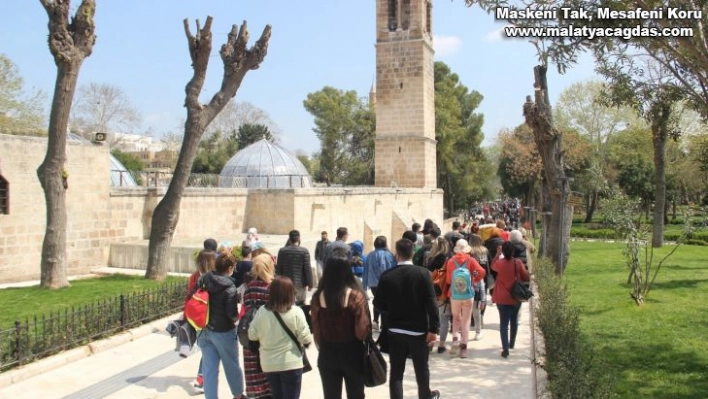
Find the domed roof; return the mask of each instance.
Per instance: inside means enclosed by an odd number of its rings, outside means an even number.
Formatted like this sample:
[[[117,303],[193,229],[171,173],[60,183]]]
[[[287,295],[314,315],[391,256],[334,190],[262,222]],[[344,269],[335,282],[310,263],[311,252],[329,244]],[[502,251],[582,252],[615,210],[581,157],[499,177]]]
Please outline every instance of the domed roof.
[[[294,154],[280,146],[270,142],[265,138],[239,151],[228,161],[220,173],[219,184],[222,187],[261,188],[279,189],[290,188],[311,187],[311,178],[306,169]]]

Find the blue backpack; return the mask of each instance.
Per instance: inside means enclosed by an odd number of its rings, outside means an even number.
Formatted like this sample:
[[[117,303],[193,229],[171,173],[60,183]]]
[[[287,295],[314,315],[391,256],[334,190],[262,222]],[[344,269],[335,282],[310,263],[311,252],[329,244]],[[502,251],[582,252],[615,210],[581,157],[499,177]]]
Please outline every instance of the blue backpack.
[[[471,279],[471,275],[468,269],[468,262],[464,262],[463,264],[459,264],[453,258],[453,262],[455,265],[455,269],[452,274],[451,289],[451,298],[455,300],[466,300],[474,298],[475,291],[472,288]]]

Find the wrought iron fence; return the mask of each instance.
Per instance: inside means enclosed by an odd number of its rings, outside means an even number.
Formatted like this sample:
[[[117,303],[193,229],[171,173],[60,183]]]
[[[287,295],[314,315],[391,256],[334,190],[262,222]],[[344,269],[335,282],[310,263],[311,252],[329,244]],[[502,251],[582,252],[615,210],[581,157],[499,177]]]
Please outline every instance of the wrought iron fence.
[[[0,372],[67,350],[116,333],[180,311],[183,307],[186,289],[186,281],[164,283],[159,287],[125,295],[121,295],[78,307],[72,307],[62,311],[38,315],[24,321],[16,321],[14,327],[0,331]]]

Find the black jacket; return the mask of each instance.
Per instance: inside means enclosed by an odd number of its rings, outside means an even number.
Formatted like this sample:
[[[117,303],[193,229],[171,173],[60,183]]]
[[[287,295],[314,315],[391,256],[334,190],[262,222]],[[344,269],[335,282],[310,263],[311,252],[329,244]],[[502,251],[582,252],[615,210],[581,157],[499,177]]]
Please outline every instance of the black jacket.
[[[289,245],[280,249],[278,253],[276,268],[276,274],[279,275],[289,277],[292,281],[295,287],[313,287],[313,279],[309,251],[305,248],[298,245]]]
[[[382,274],[373,300],[374,306],[378,308],[383,312],[388,312],[388,329],[402,329],[417,332],[428,332],[438,334],[440,325],[438,306],[431,278],[431,273],[425,268],[410,264],[403,264],[388,270]]]
[[[213,331],[220,332],[225,332],[235,328],[234,324],[237,319],[238,315],[236,307],[237,301],[237,291],[234,282],[229,276],[213,273],[208,273],[203,275],[197,283],[200,287],[202,283],[206,286],[209,293],[209,319],[207,328]]]
[[[493,259],[496,256],[497,252],[497,248],[502,245],[503,245],[504,241],[502,238],[498,237],[490,237],[484,242],[484,246],[487,248],[488,252],[489,259]]]
[[[514,248],[513,257],[521,260],[528,271],[527,260],[527,250],[526,246],[522,243],[518,242],[514,242],[513,244]]]

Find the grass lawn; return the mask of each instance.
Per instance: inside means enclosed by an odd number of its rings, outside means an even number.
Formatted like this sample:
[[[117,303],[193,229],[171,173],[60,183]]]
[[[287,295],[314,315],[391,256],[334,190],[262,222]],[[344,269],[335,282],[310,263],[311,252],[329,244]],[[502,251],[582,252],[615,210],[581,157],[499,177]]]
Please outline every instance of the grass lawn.
[[[19,288],[9,288],[0,290],[0,302],[2,306],[0,313],[0,330],[12,327],[15,321],[42,315],[65,310],[71,307],[95,303],[100,300],[140,291],[157,287],[163,283],[145,279],[140,276],[112,275],[105,277],[73,281],[70,287],[54,290],[45,289],[38,286]],[[174,277],[168,277],[164,282],[173,282],[182,280],[186,282],[186,278]]]
[[[708,289],[708,248],[699,246],[682,246],[665,262],[643,307],[638,307],[629,295],[631,288],[626,283],[628,272],[622,252],[624,245],[619,243],[579,242],[571,243],[571,256],[565,275],[571,303],[580,308],[582,333],[594,344],[599,356],[612,368],[617,380],[616,396],[622,398],[708,398]],[[671,250],[672,245],[656,250],[654,258],[657,264],[659,256]]]

